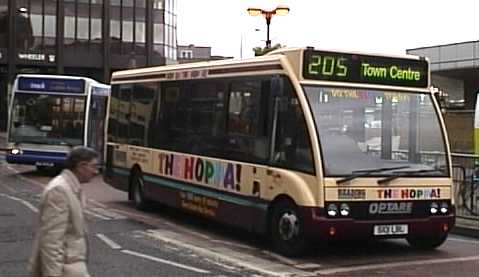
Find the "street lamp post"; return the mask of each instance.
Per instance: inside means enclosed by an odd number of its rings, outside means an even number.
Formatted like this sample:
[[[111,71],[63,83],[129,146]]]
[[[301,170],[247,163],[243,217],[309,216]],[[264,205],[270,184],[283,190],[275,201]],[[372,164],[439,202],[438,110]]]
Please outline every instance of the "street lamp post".
[[[274,15],[285,15],[289,13],[289,7],[285,6],[279,6],[273,10],[265,10],[257,8],[248,8],[247,11],[248,12],[250,16],[257,16],[262,15],[266,18],[267,32],[266,47],[267,49],[271,48],[270,31],[270,26],[271,20]]]

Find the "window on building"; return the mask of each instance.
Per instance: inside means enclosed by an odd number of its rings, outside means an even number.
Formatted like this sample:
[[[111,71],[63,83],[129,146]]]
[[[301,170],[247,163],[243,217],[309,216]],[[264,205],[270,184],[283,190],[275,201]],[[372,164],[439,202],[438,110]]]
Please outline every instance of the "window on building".
[[[193,51],[191,50],[181,50],[181,58],[186,59],[192,59],[193,57]]]
[[[17,7],[15,15],[16,34],[16,47],[18,51],[23,52],[27,51],[33,48],[34,44],[34,38],[32,20],[28,2],[26,1],[17,1]]]
[[[164,0],[153,0],[153,8],[156,9],[160,9],[160,10],[164,8]]]
[[[0,48],[7,48],[8,46],[8,40],[7,42],[8,36],[8,0],[0,0]]]

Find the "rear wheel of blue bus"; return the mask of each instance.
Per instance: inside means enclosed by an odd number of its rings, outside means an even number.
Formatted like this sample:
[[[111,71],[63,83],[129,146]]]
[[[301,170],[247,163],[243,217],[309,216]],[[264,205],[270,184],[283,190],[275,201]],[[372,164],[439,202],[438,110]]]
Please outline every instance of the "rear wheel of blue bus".
[[[303,254],[306,248],[306,242],[304,236],[303,221],[298,212],[298,208],[292,201],[282,200],[274,205],[272,214],[270,227],[273,247],[276,252],[289,257],[297,256]]]
[[[47,176],[55,176],[61,172],[62,168],[57,166],[36,166],[36,169],[39,174]]]
[[[130,187],[131,198],[136,208],[140,210],[144,210],[148,208],[149,200],[145,197],[144,192],[144,179],[142,174],[141,171],[135,171],[132,176]]]

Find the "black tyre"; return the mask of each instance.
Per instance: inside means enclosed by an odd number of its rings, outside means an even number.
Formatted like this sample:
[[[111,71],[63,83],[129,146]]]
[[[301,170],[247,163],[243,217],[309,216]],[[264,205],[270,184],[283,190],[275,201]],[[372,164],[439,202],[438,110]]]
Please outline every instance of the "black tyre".
[[[270,229],[273,247],[274,251],[285,256],[292,257],[298,256],[304,253],[306,249],[306,243],[304,235],[304,224],[302,219],[298,212],[297,206],[292,201],[279,201],[273,208]]]
[[[142,175],[141,172],[135,172],[133,176],[131,182],[131,198],[136,208],[140,210],[144,210],[148,208],[149,204],[149,202],[147,198],[144,194],[144,180]]]
[[[54,176],[61,172],[61,168],[48,166],[36,166],[37,172],[42,175],[50,176]]]
[[[442,233],[444,234],[440,234],[428,236],[420,236],[410,237],[406,238],[407,242],[413,247],[418,249],[427,250],[434,249],[438,247],[443,244],[446,240],[448,235],[447,233]]]

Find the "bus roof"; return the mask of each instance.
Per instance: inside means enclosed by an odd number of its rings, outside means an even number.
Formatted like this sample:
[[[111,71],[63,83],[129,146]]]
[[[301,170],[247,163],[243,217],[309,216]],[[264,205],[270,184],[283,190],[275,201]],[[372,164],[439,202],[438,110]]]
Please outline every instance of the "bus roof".
[[[424,88],[428,86],[429,82],[428,62],[426,58],[407,54],[401,55],[393,55],[377,54],[318,49],[311,47],[304,48],[285,48],[277,49],[265,55],[247,59],[231,59],[169,65],[125,70],[113,72],[111,82],[112,84],[119,83],[125,83],[163,81],[210,78],[232,76],[236,76],[256,74],[275,74],[288,73],[300,81],[310,80],[321,80],[306,72],[308,64],[303,65],[303,59],[312,58],[305,53],[331,53],[332,55],[348,57],[348,62],[352,61],[351,68],[358,72],[363,70],[362,64],[356,63],[352,60],[356,57],[364,58],[367,62],[372,61],[381,64],[384,60],[389,67],[398,66],[400,67],[416,69],[421,72],[421,83],[413,84],[413,82],[396,82],[390,78],[382,80],[383,84],[378,82],[369,84],[398,86],[407,85]],[[357,82],[368,83],[372,79],[362,80],[360,82],[358,77],[352,77],[350,82]],[[332,78],[330,79],[322,79],[322,81],[345,81],[343,80]]]
[[[15,77],[18,78],[22,77],[33,78],[40,78],[59,79],[79,80],[84,80],[92,84],[103,84],[93,79],[88,77],[78,76],[61,75],[51,74],[19,74]]]

